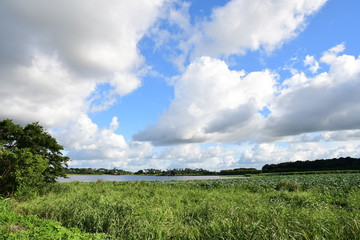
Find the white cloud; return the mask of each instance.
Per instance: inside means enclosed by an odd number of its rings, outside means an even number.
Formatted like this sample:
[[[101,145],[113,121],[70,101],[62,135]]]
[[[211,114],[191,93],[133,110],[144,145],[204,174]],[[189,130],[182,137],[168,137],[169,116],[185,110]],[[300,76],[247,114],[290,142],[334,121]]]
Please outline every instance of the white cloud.
[[[77,160],[71,164],[98,167],[117,167],[134,170],[146,168],[199,167],[211,169],[227,168],[243,164],[258,166],[267,159],[281,161],[335,157],[348,155],[358,156],[359,149],[360,99],[359,95],[360,63],[359,57],[343,54],[346,44],[341,44],[325,52],[319,60],[307,55],[304,63],[315,76],[311,77],[298,70],[277,89],[277,75],[270,70],[247,73],[243,71],[230,70],[225,62],[211,57],[224,57],[234,54],[243,54],[250,50],[263,50],[270,52],[297,35],[306,25],[307,18],[323,6],[327,0],[299,0],[295,1],[277,0],[233,0],[224,6],[213,10],[211,17],[207,20],[194,18],[195,24],[191,24],[189,10],[191,6],[185,2],[159,0],[150,1],[112,0],[105,2],[79,0],[52,2],[41,0],[21,1],[16,0],[0,2],[0,105],[4,106],[0,112],[0,118],[12,118],[18,122],[29,122],[38,121],[47,127],[57,127],[51,131],[67,149],[70,156]],[[116,97],[126,95],[140,87],[145,60],[136,46],[159,16],[163,13],[173,30],[166,31],[159,22],[148,36],[153,37],[157,34],[156,47],[160,49],[167,44],[168,50],[166,59],[171,59],[184,72],[174,80],[174,98],[168,110],[159,118],[157,123],[136,134],[129,143],[117,132],[119,127],[118,119],[114,117],[108,127],[101,129],[89,117],[88,112],[104,110],[116,101]],[[236,152],[220,145],[205,148],[197,143],[205,142],[227,143],[232,142],[241,143],[259,139],[270,141],[249,147],[238,161],[233,157],[241,154],[242,144]],[[111,89],[103,93],[97,92],[100,84],[111,85]],[[267,119],[259,113],[265,106],[272,111]],[[160,145],[182,144],[157,150],[151,144]],[[329,71],[317,74],[321,64],[329,66]],[[182,66],[189,59],[193,59],[189,66]],[[179,5],[176,9],[172,7],[174,2]],[[170,4],[162,9],[164,2]],[[271,142],[280,139],[284,142]]]
[[[158,156],[158,158],[164,160],[168,160],[169,164],[165,167],[168,169],[177,168],[202,168],[211,170],[227,168],[237,161],[235,158],[235,151],[226,149],[220,146],[212,146],[204,147],[198,144],[185,144],[181,145],[169,147],[163,150]]]
[[[155,151],[149,143],[141,142],[134,142],[130,144],[131,152],[129,156],[130,160],[129,161],[127,167],[135,171],[141,169],[153,168],[167,170],[165,169],[182,168],[201,168],[210,170],[223,169],[231,167],[235,163],[237,162],[236,155],[236,151],[222,146],[203,146],[200,144],[185,144],[162,148],[161,150]]]
[[[322,132],[319,137],[320,140],[329,141],[329,142],[334,141],[356,141],[360,140],[360,130],[346,130],[344,131],[326,132]]]
[[[340,44],[335,46],[325,52],[324,53],[321,59],[321,61],[326,63],[329,64],[335,60],[336,60],[337,55],[345,50],[345,44],[343,43]]]
[[[359,130],[360,95],[358,95],[360,74],[360,59],[349,55],[336,55],[345,49],[340,45],[324,53],[321,62],[329,65],[329,71],[320,73],[312,77],[308,77],[304,72],[296,71],[292,77],[286,80],[277,88],[277,76],[269,71],[253,72],[247,74],[243,71],[230,71],[224,61],[208,57],[199,58],[190,65],[183,74],[176,79],[174,85],[174,98],[168,110],[160,117],[155,125],[149,127],[135,135],[134,139],[141,141],[150,141],[156,145],[168,145],[188,143],[217,142],[223,143],[234,142],[239,143],[254,140],[265,141],[278,141],[282,137],[312,132],[348,130]],[[270,115],[266,118],[259,113],[265,106],[270,109]],[[314,57],[307,61],[318,62]],[[338,140],[341,135],[337,135]]]
[[[353,130],[360,129],[360,114],[360,98],[359,91],[360,87],[359,83],[360,77],[360,58],[344,54],[336,55],[345,49],[342,44],[324,53],[320,61],[329,65],[329,71],[321,73],[313,77],[308,77],[303,73],[298,73],[283,83],[284,87],[279,96],[272,102],[271,107],[272,113],[268,119],[265,128],[269,135],[274,136],[281,136],[294,135],[309,132],[347,130]]]
[[[215,141],[237,141],[251,138],[255,130],[261,126],[261,122],[263,118],[258,112],[270,103],[276,90],[274,85],[276,76],[267,70],[247,74],[243,71],[235,71],[229,70],[226,64],[222,61],[208,57],[202,57],[193,62],[187,69],[177,80],[174,85],[174,98],[169,108],[159,119],[155,126],[149,126],[143,131],[134,136],[134,140],[149,141],[156,145],[166,145],[170,144]]]
[[[144,0],[136,1],[125,0],[121,1],[111,0],[106,2],[77,0],[70,0],[52,2],[41,0],[15,1],[1,1],[0,6],[0,105],[3,106],[0,112],[0,118],[12,118],[15,122],[26,123],[37,121],[49,129],[65,147],[68,155],[76,160],[73,164],[84,162],[100,166],[126,166],[131,149],[122,136],[114,132],[119,126],[117,118],[113,118],[109,128],[100,129],[88,116],[88,112],[99,111],[105,109],[115,102],[117,96],[125,96],[141,86],[140,78],[143,73],[144,61],[137,47],[138,42],[146,33],[157,17],[164,1],[160,0],[148,1]],[[98,85],[113,86],[104,93],[98,92]]]
[[[307,66],[309,66],[309,70],[313,73],[316,73],[320,67],[319,64],[319,62],[315,60],[316,59],[312,56],[307,55],[304,61],[304,65]]]
[[[4,4],[6,10],[17,16],[17,19],[22,25],[18,27],[26,27],[35,40],[35,44],[41,44],[41,47],[49,47],[51,51],[55,50],[61,59],[78,72],[106,74],[113,72],[120,72],[132,69],[141,63],[142,58],[138,53],[136,45],[139,40],[145,33],[155,19],[162,0],[150,1],[109,1],[102,3],[93,0],[87,1],[80,0],[72,1],[67,0],[54,3],[43,0],[34,0],[25,2],[16,0]]]
[[[163,0],[147,1],[117,1],[113,0],[105,2],[79,0],[51,2],[43,0],[21,1],[13,1],[1,1],[0,6],[0,33],[2,37],[0,45],[0,81],[1,87],[0,104],[8,107],[2,109],[0,117],[5,118],[12,118],[18,121],[39,121],[48,126],[63,126],[69,119],[75,119],[88,111],[86,100],[95,89],[98,83],[109,83],[114,87],[113,94],[125,95],[133,91],[141,85],[138,74],[143,64],[143,58],[136,47],[138,42],[156,19]],[[108,105],[114,103],[114,97],[103,105]],[[104,109],[101,105],[98,109]]]
[[[203,22],[201,27],[204,33],[202,38],[196,43],[196,56],[200,56],[204,54],[212,56],[227,56],[233,54],[243,54],[248,50],[255,50],[264,49],[269,52],[276,48],[280,47],[284,42],[295,37],[306,26],[306,18],[316,12],[325,4],[327,0],[299,0],[295,1],[281,0],[232,0],[224,6],[214,9],[210,21]]]
[[[4,69],[0,67],[1,80],[0,97],[0,105],[5,106],[0,113],[0,118],[12,118],[19,122],[27,123],[37,121],[39,121],[46,126],[64,126],[69,119],[76,119],[80,113],[86,109],[86,105],[84,100],[90,92],[94,90],[95,83],[82,78],[78,78],[68,71],[58,60],[56,56],[49,57],[37,52],[35,52],[30,66],[14,66],[13,69]]]
[[[126,95],[130,93],[139,87],[140,87],[141,83],[141,82],[136,75],[132,74],[124,73],[115,73],[115,75],[110,82],[115,88],[115,92],[122,96]]]
[[[129,147],[123,136],[115,133],[119,126],[118,119],[114,116],[108,128],[99,129],[97,125],[85,114],[82,114],[78,119],[68,123],[69,125],[61,129],[53,130],[52,132],[59,142],[65,146],[68,153],[71,157],[77,160],[74,164],[78,163],[79,160],[94,161],[93,164],[97,163],[99,165],[111,167],[117,165],[125,168],[128,161]]]
[[[271,164],[283,162],[288,162],[300,160],[306,160],[327,159],[351,156],[354,157],[360,157],[360,142],[335,142],[331,143],[311,142],[299,142],[297,141],[293,143],[286,142],[270,143],[257,144],[249,146],[248,149],[243,152],[237,164],[241,166],[242,165],[252,166],[260,169],[264,164]]]
[[[294,1],[280,0],[231,0],[226,5],[219,7],[213,9],[209,18],[197,16],[190,20],[189,11],[191,5],[186,2],[184,3],[177,1],[170,2],[174,5],[166,9],[168,10],[162,14],[167,17],[162,18],[152,30],[151,37],[156,43],[156,49],[167,49],[168,55],[180,71],[185,71],[188,60],[193,61],[195,58],[203,56],[220,57],[227,57],[231,55],[243,55],[248,51],[264,50],[269,53],[275,49],[280,48],[285,42],[290,40],[297,36],[306,26],[308,18],[319,10],[328,0],[298,0]],[[163,28],[164,25],[173,27],[177,30]]]

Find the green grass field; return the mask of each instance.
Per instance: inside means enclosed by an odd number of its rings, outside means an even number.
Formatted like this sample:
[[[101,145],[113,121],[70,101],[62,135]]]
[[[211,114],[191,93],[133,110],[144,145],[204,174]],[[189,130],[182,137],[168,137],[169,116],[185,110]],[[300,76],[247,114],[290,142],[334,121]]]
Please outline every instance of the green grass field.
[[[23,216],[16,213],[10,208],[9,200],[0,200],[0,240],[26,240],[30,239],[53,240],[61,240],[65,239],[78,240],[97,240],[106,239],[107,236],[104,234],[95,234],[85,233],[76,228],[66,228],[62,226],[57,222],[49,220],[40,219],[35,216]]]
[[[319,175],[271,176],[240,179],[197,181],[145,182],[132,182],[60,183],[46,190],[42,195],[26,201],[12,201],[12,211],[7,206],[9,201],[2,201],[2,213],[0,219],[5,227],[0,228],[5,239],[26,239],[26,232],[32,231],[33,225],[25,223],[33,221],[39,221],[39,226],[55,226],[63,236],[56,239],[104,239],[108,238],[121,239],[314,239],[360,239],[360,174],[327,174]],[[48,234],[46,228],[43,233],[56,236],[56,231]],[[11,226],[19,226],[18,231],[11,230]],[[15,238],[22,233],[25,237]],[[30,239],[48,239],[39,237]],[[50,219],[53,221],[39,220],[41,219]],[[11,214],[13,220],[8,219]]]

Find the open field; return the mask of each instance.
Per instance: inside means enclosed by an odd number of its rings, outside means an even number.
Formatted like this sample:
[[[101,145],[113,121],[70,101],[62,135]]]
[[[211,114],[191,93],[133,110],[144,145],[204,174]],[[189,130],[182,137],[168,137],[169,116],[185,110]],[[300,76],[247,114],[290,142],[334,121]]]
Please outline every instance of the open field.
[[[14,211],[10,209],[9,199],[6,200],[0,199],[0,240],[26,240],[30,239],[43,240],[63,240],[67,239],[76,240],[99,240],[106,239],[106,235],[98,233],[98,234],[85,233],[75,228],[66,228],[62,226],[57,222],[49,220],[40,219],[35,216],[23,216],[14,212]]]
[[[241,179],[174,182],[128,182],[60,183],[50,188],[40,196],[21,202],[13,201],[12,205],[18,215],[35,215],[40,218],[55,220],[67,229],[79,228],[82,232],[95,233],[104,233],[115,239],[360,239],[360,174],[327,174],[319,175],[271,176]],[[100,238],[106,238],[104,234]]]

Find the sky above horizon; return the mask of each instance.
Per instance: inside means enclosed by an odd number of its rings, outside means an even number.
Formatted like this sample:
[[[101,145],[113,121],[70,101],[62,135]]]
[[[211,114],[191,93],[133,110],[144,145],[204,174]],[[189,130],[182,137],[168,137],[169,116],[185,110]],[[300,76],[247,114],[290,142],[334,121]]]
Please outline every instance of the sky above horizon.
[[[202,168],[212,170],[248,167],[260,168],[264,165],[289,161],[347,157],[360,157],[360,32],[357,25],[360,21],[360,2],[356,0],[189,0],[124,0],[120,1],[70,0],[57,1],[37,0],[2,0],[0,6],[0,119],[12,119],[19,124],[39,122],[65,147],[65,154],[72,158],[69,167],[116,168],[134,171],[141,169]]]

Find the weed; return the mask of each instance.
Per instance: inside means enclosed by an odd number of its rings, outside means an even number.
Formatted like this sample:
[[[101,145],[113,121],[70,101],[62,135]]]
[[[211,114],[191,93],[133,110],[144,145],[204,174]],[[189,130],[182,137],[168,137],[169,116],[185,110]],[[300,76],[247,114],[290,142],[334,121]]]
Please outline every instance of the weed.
[[[45,193],[27,201],[14,203],[18,212],[27,215],[32,215],[57,221],[69,229],[77,228],[88,233],[103,233],[118,239],[360,239],[360,174],[328,174],[326,175],[307,175],[271,176],[237,179],[196,181],[144,182],[127,182],[61,183]],[[18,225],[28,229],[27,225]]]

